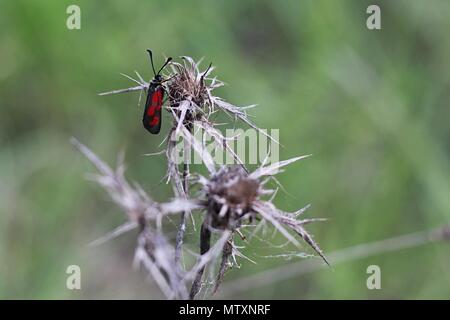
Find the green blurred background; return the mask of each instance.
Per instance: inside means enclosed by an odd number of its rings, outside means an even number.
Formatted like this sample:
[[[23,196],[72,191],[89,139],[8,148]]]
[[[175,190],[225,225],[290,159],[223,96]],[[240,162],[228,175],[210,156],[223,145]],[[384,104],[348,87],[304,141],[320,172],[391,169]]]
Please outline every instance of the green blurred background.
[[[100,188],[83,177],[94,169],[68,142],[73,135],[113,165],[119,150],[126,149],[127,177],[138,182],[158,201],[171,197],[170,188],[160,182],[165,170],[164,158],[142,156],[157,150],[163,136],[150,136],[141,126],[142,108],[137,107],[138,93],[99,97],[98,92],[129,86],[130,82],[118,74],[137,70],[148,79],[152,75],[145,49],[153,48],[159,66],[164,55],[202,57],[216,65],[215,74],[228,84],[216,93],[237,105],[260,104],[252,113],[261,128],[280,128],[280,159],[312,153],[314,157],[290,167],[279,179],[288,193],[281,191],[274,202],[283,210],[293,210],[311,202],[310,217],[330,217],[330,222],[309,226],[325,253],[354,245],[435,227],[448,222],[450,215],[450,107],[450,76],[448,58],[450,54],[450,1],[379,1],[236,1],[10,1],[0,0],[0,298],[76,299],[81,298],[126,298],[149,299],[162,297],[153,284],[142,281],[144,275],[131,270],[135,234],[129,234],[95,249],[86,245],[123,221],[123,214]],[[450,298],[450,246],[437,243],[339,264],[331,271],[326,269],[246,291],[223,298],[362,299]],[[255,243],[244,251],[259,264],[243,263],[241,268],[228,273],[225,282],[295,261],[260,257],[267,252],[263,244]],[[66,290],[66,266],[76,264],[82,268],[82,291]],[[382,30],[366,29],[366,7],[377,3],[381,8]],[[372,264],[380,265],[382,272],[382,290],[368,290],[366,268]],[[68,30],[66,9],[72,3],[81,7],[81,30]],[[194,249],[198,241],[191,229],[188,239]],[[167,132],[167,116],[162,131]],[[281,253],[269,248],[270,254]]]

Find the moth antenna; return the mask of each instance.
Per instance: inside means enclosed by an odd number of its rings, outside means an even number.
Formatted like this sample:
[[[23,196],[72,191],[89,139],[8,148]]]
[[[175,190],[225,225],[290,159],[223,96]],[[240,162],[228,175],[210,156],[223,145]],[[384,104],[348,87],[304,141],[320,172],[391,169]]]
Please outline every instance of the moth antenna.
[[[164,68],[172,59],[172,57],[169,57],[158,72],[157,75],[161,74],[160,73]]]
[[[149,54],[151,62],[152,69],[155,76],[156,76],[156,72],[155,71],[153,59],[152,55],[152,51],[149,49],[147,49],[147,51]]]

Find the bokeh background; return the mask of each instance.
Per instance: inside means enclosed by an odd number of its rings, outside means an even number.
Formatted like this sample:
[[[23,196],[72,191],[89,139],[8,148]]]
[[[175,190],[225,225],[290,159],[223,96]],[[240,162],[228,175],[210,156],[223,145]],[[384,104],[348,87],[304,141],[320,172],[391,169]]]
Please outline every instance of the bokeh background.
[[[151,299],[162,297],[153,284],[143,281],[144,275],[131,270],[135,235],[129,234],[96,248],[88,248],[87,244],[125,220],[123,214],[97,185],[85,179],[85,173],[95,170],[68,142],[73,135],[113,165],[120,150],[126,151],[129,178],[138,182],[158,201],[171,197],[170,188],[161,182],[165,169],[164,157],[146,157],[142,154],[157,151],[163,136],[148,135],[141,125],[142,107],[137,107],[138,93],[100,97],[97,92],[129,86],[130,82],[118,74],[137,70],[148,79],[152,74],[145,49],[153,48],[159,66],[165,55],[202,57],[216,65],[215,74],[228,84],[217,93],[236,105],[259,104],[252,112],[256,123],[263,128],[280,128],[281,159],[312,152],[313,158],[293,165],[278,178],[287,191],[278,193],[275,203],[282,209],[293,210],[311,202],[310,217],[330,217],[330,222],[309,226],[325,253],[359,244],[432,228],[446,223],[450,217],[450,107],[450,74],[448,58],[450,54],[450,2],[443,0],[347,1],[236,1],[11,1],[1,0],[0,8],[0,297],[36,299],[123,298]],[[450,298],[450,243],[435,243],[336,264],[333,271],[325,269],[228,295],[223,291],[222,298],[313,299],[382,299]],[[242,267],[227,273],[225,282],[276,268],[287,263],[301,263],[301,258],[284,259],[266,257],[281,251],[256,242],[244,251],[259,264],[242,262]],[[82,291],[66,290],[66,266],[76,264],[82,268]],[[381,6],[382,29],[373,31],[366,29],[366,9],[371,3]],[[382,271],[382,290],[368,290],[366,267],[372,264],[379,265]],[[68,30],[66,9],[72,3],[81,7],[81,30]],[[187,238],[194,250],[199,241],[191,229]],[[168,223],[168,232],[173,234],[174,226]],[[282,243],[282,238],[276,237],[270,241]],[[167,131],[167,118],[162,131]]]

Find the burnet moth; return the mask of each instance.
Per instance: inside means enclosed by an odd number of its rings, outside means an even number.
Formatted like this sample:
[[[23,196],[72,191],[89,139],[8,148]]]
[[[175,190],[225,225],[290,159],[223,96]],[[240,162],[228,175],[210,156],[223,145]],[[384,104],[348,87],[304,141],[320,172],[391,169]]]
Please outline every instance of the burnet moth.
[[[150,133],[155,134],[159,134],[161,127],[161,116],[164,96],[165,90],[162,84],[164,81],[163,76],[159,74],[164,68],[173,58],[169,57],[164,64],[157,73],[155,71],[152,54],[152,51],[148,49],[149,54],[153,72],[155,77],[151,80],[148,88],[147,95],[143,117],[143,125]]]

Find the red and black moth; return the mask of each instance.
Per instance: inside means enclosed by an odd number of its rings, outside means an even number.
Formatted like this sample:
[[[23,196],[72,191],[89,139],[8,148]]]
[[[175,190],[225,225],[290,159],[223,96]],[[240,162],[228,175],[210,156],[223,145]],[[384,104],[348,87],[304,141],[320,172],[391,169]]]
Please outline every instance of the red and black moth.
[[[152,51],[148,49],[149,54],[154,75],[153,81],[151,80],[148,88],[147,95],[143,117],[143,125],[150,133],[155,134],[159,134],[161,127],[161,118],[163,102],[165,90],[162,84],[164,81],[163,76],[159,74],[163,69],[173,58],[169,57],[164,64],[156,74],[155,70],[152,55]]]

